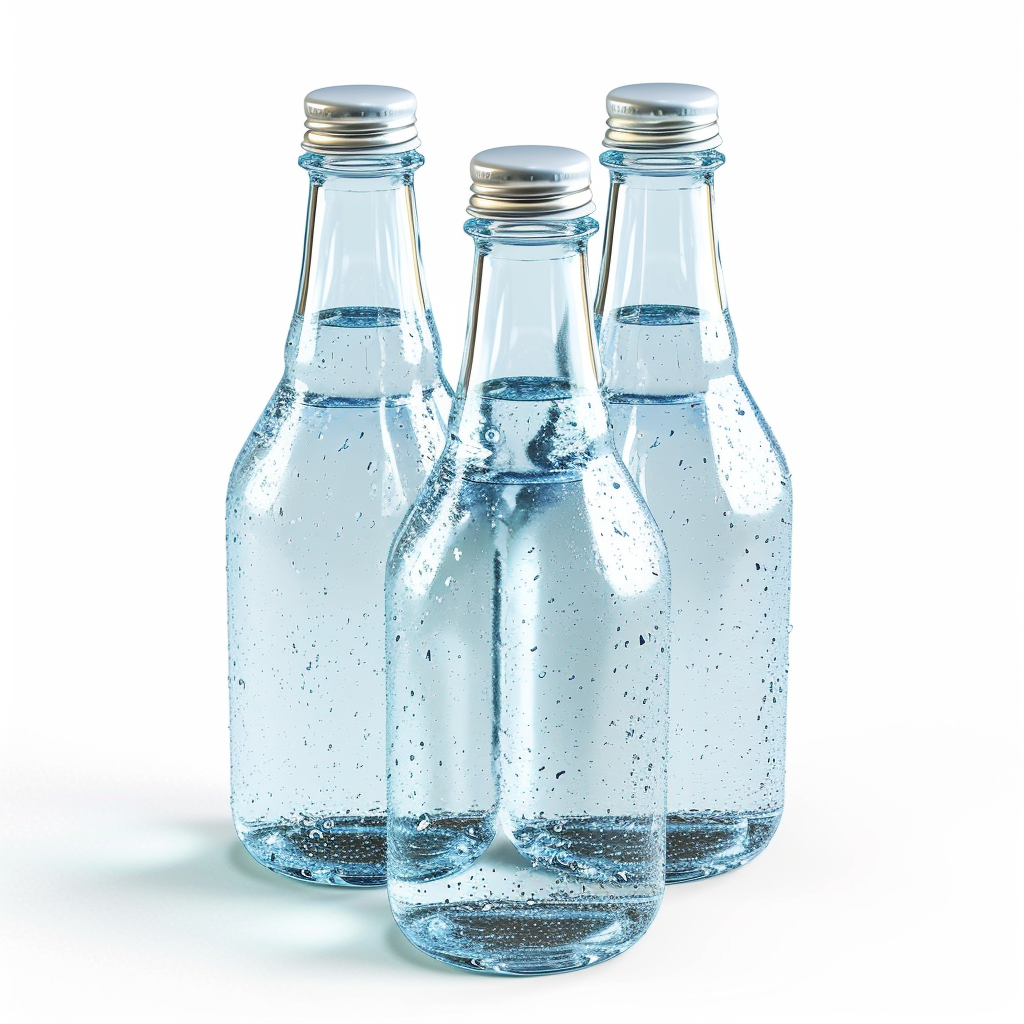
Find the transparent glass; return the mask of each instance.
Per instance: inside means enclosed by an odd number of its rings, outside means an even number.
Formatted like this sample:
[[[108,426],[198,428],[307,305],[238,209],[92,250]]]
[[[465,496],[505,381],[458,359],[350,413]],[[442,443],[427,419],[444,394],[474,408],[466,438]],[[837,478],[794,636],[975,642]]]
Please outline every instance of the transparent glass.
[[[472,219],[466,227],[477,248],[464,367],[442,456],[394,539],[387,571],[389,894],[394,917],[412,942],[435,958],[468,969],[510,974],[542,974],[579,968],[612,957],[639,939],[655,915],[663,893],[669,577],[663,541],[614,446],[597,380],[586,280],[586,241],[597,227],[591,218],[524,225]]]
[[[415,151],[376,157],[301,157],[311,183],[299,294],[286,345],[284,376],[234,464],[227,495],[227,538],[232,806],[237,833],[254,859],[282,874],[317,882],[363,886],[384,884],[386,841],[384,750],[385,693],[383,615],[384,568],[390,539],[443,447],[436,336],[424,285],[417,234],[412,174],[423,162]]]
[[[690,154],[605,152],[600,161],[611,171],[612,186],[600,281],[595,306],[604,393],[622,456],[664,533],[673,567],[673,650],[667,840],[667,880],[673,882],[704,878],[745,864],[769,843],[782,813],[784,789],[792,499],[789,473],[783,454],[738,371],[736,340],[727,304],[713,217],[713,174],[725,159],[712,150]]]

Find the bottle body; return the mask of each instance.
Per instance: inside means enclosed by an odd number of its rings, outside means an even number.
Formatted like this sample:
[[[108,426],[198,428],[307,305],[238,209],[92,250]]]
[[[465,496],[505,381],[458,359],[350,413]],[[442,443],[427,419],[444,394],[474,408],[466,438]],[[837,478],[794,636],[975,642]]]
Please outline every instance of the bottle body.
[[[299,301],[287,340],[285,375],[235,463],[228,490],[227,525],[232,802],[236,830],[250,854],[276,872],[331,884],[380,885],[385,882],[384,673],[383,600],[384,568],[390,538],[444,445],[432,322],[423,296],[410,181],[422,158],[409,153],[359,162],[303,157],[313,183]],[[393,251],[390,266],[380,267],[373,248],[382,242]]]
[[[643,934],[658,909],[664,886],[664,800],[668,654],[669,576],[662,539],[614,447],[593,369],[585,300],[582,247],[594,228],[587,217],[568,240],[527,252],[480,238],[474,301],[479,309],[444,451],[428,484],[397,534],[389,559],[387,583],[389,894],[395,918],[412,942],[439,959],[469,969],[518,974],[550,973],[586,966],[619,953]]]
[[[735,335],[727,308],[712,220],[712,175],[723,159],[715,151],[659,160],[611,152],[602,159],[613,171],[613,208],[598,313],[604,392],[622,456],[663,532],[673,567],[673,651],[667,834],[667,881],[691,881],[743,865],[768,845],[782,813],[784,789],[792,503],[789,474],[783,454],[737,370]]]

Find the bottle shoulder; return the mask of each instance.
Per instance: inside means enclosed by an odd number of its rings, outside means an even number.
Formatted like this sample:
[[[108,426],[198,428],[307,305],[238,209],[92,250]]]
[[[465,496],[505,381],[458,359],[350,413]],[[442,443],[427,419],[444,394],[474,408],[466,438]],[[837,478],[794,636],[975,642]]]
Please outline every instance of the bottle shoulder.
[[[517,543],[552,543],[562,548],[580,574],[614,578],[613,587],[641,591],[669,582],[668,558],[664,540],[644,500],[617,452],[610,446],[579,460],[572,468],[536,469],[533,473],[486,470],[472,453],[467,456],[461,441],[451,438],[396,535],[391,554],[392,573],[426,576],[454,550],[456,558],[488,561]]]
[[[773,510],[785,518],[792,502],[790,471],[781,449],[740,376],[732,374],[710,380],[706,391],[665,402],[609,402],[610,416],[623,459],[659,520],[679,519],[681,500],[695,515],[720,514],[764,515]]]
[[[725,448],[727,434],[730,442],[728,446],[747,462],[760,463],[773,470],[788,487],[790,472],[787,461],[780,445],[741,374],[737,372],[709,382],[707,401],[716,403],[708,416],[712,430]]]
[[[310,401],[311,396],[283,382],[276,389],[237,457],[228,486],[228,502],[264,507],[285,493],[307,493],[308,499],[322,504],[345,494],[366,493],[377,496],[384,505],[399,503],[403,511],[433,466],[444,444],[444,423],[433,394],[425,392],[367,400],[344,400]]]

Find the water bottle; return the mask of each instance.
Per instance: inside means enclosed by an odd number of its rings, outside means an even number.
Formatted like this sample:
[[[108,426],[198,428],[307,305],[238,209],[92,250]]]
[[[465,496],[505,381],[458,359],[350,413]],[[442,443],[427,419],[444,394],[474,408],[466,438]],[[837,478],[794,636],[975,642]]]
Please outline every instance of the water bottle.
[[[571,149],[526,146],[488,150],[472,160],[472,197],[466,229],[476,246],[464,364],[443,454],[397,533],[388,560],[386,592],[388,699],[388,885],[393,914],[410,941],[435,958],[470,970],[525,975],[571,970],[613,957],[641,937],[658,910],[664,887],[664,802],[670,576],[663,542],[615,447],[599,391],[588,301],[586,246],[595,229],[588,159]]]
[[[436,337],[420,260],[412,176],[424,161],[416,151],[415,97],[402,88],[343,86],[314,91],[305,100],[307,130],[299,163],[309,173],[310,187],[298,297],[286,343],[284,376],[234,464],[227,496],[227,538],[232,805],[237,834],[255,860],[282,874],[321,883],[361,886],[384,885],[386,852],[385,703],[383,608],[384,570],[390,539],[443,447]]]
[[[616,89],[607,96],[608,129],[601,161],[612,175],[608,219],[595,309],[605,395],[622,455],[664,533],[673,567],[673,648],[667,854],[669,882],[701,878],[739,867],[764,849],[777,828],[783,805],[792,501],[789,472],[781,450],[738,372],[736,339],[727,304],[713,217],[713,178],[725,158],[718,152],[717,95],[707,88],[677,84],[643,84]]]

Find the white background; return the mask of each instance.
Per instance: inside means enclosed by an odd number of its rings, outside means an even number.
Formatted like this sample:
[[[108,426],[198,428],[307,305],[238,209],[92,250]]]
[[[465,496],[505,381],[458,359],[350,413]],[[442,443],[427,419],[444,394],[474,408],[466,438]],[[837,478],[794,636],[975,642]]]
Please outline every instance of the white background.
[[[1020,688],[1018,392],[1014,362],[1020,342],[1020,35],[1010,3],[493,3],[179,3],[7,3],[3,8],[2,206],[4,656],[2,861],[3,1005],[8,1020],[654,1021],[1008,1021],[1020,1018],[1010,982],[1018,955]],[[307,90],[344,82],[392,83],[418,93],[425,166],[417,177],[426,270],[450,368],[460,357],[472,249],[462,227],[471,154],[492,145],[539,141],[599,153],[608,88],[652,79],[704,83],[719,91],[727,167],[717,175],[722,250],[745,376],[789,456],[796,494],[788,805],[779,835],[760,859],[730,876],[671,889],[650,935],[615,962],[572,975],[520,981],[465,976],[422,957],[392,926],[383,892],[331,892],[278,879],[249,862],[232,834],[228,811],[222,496],[233,459],[276,382],[298,274],[307,178],[296,166]]]

